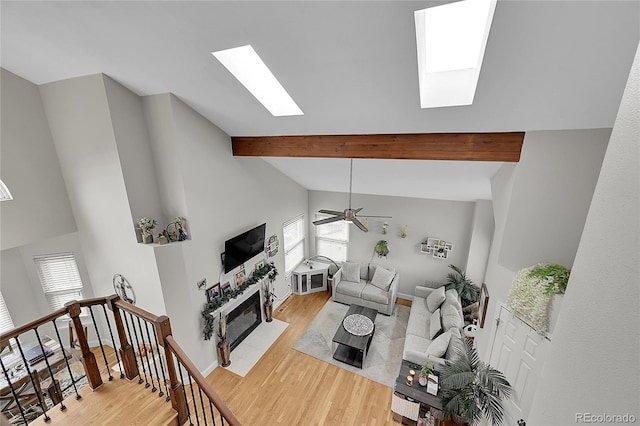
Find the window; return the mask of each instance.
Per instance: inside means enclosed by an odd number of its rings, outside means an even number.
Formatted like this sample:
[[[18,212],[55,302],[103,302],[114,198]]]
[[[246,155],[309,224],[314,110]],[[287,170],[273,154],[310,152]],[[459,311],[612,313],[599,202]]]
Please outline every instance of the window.
[[[3,297],[0,292],[0,334],[10,330],[14,328],[14,324],[11,318],[7,308]]]
[[[336,262],[344,262],[347,258],[347,248],[349,240],[349,223],[343,220],[333,222],[316,227],[316,254],[328,257]],[[315,220],[325,219],[333,216],[318,213]]]
[[[58,254],[39,256],[33,257],[36,265],[43,290],[50,307],[54,311],[63,307],[68,302],[74,300],[79,300],[83,298],[83,284],[79,274],[76,261],[73,253],[62,253]]]
[[[293,219],[284,223],[283,228],[283,242],[285,258],[285,275],[290,273],[294,268],[298,266],[304,257],[304,241],[305,237],[304,224],[304,215],[300,215]]]

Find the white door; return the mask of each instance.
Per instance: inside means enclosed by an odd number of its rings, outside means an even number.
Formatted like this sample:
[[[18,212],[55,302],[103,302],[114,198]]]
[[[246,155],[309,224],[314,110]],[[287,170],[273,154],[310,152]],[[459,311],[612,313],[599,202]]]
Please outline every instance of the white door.
[[[548,338],[539,334],[527,324],[515,316],[504,306],[499,306],[498,323],[495,333],[489,363],[495,368],[503,372],[513,388],[512,396],[509,400],[503,401],[505,412],[505,425],[517,425],[520,419],[526,421],[535,394],[538,378],[541,373],[550,342]]]

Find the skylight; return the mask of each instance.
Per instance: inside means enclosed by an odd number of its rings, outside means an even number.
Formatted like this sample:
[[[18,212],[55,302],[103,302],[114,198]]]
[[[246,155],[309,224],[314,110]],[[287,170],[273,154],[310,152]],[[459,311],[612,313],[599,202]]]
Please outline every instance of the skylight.
[[[471,105],[473,102],[496,2],[491,0],[465,0],[420,10],[414,12],[415,19],[421,108],[427,108],[466,105]]]
[[[261,104],[274,116],[282,116],[303,115],[302,111],[250,45],[214,52],[212,53]]]

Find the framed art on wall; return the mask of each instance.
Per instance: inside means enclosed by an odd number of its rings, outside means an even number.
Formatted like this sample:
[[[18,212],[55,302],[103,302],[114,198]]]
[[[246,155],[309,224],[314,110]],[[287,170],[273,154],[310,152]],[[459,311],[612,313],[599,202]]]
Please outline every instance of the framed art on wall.
[[[206,290],[207,303],[208,302],[212,302],[217,299],[221,297],[221,290],[220,283],[216,283],[216,284]]]
[[[483,328],[485,320],[487,308],[488,308],[489,294],[485,283],[483,283],[481,287],[479,299],[479,309],[478,313],[479,323],[479,328]]]

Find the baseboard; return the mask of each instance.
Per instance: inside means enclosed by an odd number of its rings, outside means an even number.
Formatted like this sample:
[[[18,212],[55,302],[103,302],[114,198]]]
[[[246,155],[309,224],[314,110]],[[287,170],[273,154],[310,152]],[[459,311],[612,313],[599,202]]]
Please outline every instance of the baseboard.
[[[273,310],[275,311],[288,297],[292,295],[292,292],[290,288],[287,293],[280,299],[276,299],[275,303],[274,301]]]
[[[410,295],[402,293],[399,292],[397,295],[398,298],[407,299],[405,300],[412,301],[413,299],[413,295]]]
[[[201,370],[201,374],[205,377],[206,377],[212,372],[219,366],[217,359],[216,357],[215,361],[202,371]]]

